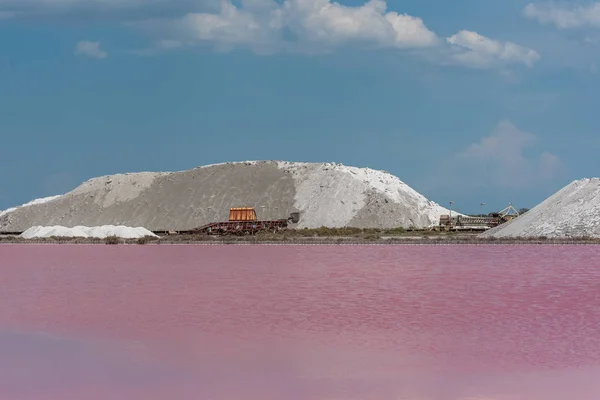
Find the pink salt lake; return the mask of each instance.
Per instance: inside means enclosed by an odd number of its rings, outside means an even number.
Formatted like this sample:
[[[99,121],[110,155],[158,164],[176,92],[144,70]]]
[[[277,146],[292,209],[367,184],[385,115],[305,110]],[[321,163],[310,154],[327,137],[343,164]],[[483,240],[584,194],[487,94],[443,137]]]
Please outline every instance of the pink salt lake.
[[[491,245],[458,246],[208,246],[0,245],[0,400],[117,399],[294,399],[518,400],[600,400],[600,246]]]

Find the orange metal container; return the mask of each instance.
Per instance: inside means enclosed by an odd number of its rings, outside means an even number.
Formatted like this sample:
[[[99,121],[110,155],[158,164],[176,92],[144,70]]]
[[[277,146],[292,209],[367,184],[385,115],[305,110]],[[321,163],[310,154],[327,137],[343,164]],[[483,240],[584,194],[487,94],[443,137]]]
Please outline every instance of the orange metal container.
[[[231,208],[230,210],[229,221],[256,221],[257,217],[254,208],[250,207],[240,207],[236,208]]]

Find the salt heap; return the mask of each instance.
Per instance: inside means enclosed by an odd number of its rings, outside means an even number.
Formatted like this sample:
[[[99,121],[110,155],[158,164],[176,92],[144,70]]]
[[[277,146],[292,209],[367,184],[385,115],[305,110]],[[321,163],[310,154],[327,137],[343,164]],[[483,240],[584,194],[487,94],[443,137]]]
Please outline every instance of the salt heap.
[[[26,239],[40,238],[61,237],[101,238],[115,236],[120,238],[131,239],[141,238],[146,236],[153,237],[159,237],[152,232],[142,227],[132,227],[122,226],[106,225],[93,227],[77,226],[70,228],[59,226],[35,226],[28,229],[20,235]]]
[[[62,196],[58,195],[57,196],[53,196],[36,199],[22,205],[4,210],[0,210],[0,217],[1,217],[18,209],[35,205],[43,204],[49,202],[50,202]]]
[[[600,178],[588,178],[574,181],[526,213],[514,220],[487,231],[479,236],[483,238],[520,238],[545,236],[551,238],[600,237]]]
[[[438,224],[440,215],[450,213],[447,209],[426,198],[395,176],[384,171],[347,166],[336,163],[311,163],[276,161],[243,161],[203,166],[186,171],[172,172],[146,172],[111,175],[90,179],[72,191],[44,202],[14,209],[0,216],[0,231],[21,232],[33,226],[97,226],[112,225],[143,226],[152,231],[189,230],[211,222],[228,220],[230,207],[255,207],[259,219],[267,220],[287,218],[293,212],[300,212],[300,222],[292,228],[347,227],[368,228],[427,227]]]

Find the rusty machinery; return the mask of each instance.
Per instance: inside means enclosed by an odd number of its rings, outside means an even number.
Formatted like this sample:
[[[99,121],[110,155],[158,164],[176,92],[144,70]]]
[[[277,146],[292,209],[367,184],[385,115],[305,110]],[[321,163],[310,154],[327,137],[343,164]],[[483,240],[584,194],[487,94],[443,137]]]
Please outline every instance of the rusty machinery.
[[[272,220],[258,220],[254,207],[236,207],[230,209],[229,220],[222,222],[213,222],[187,232],[190,233],[197,233],[213,235],[247,235],[256,233],[262,231],[267,231],[276,232],[282,229],[286,229],[290,222],[294,223],[299,223],[300,214],[297,212],[292,212],[288,218]]]
[[[488,216],[465,216],[459,215],[451,217],[450,215],[440,215],[439,225],[435,230],[456,231],[469,231],[486,230],[505,223],[519,216],[519,212],[510,203],[509,206],[498,212],[489,213]]]

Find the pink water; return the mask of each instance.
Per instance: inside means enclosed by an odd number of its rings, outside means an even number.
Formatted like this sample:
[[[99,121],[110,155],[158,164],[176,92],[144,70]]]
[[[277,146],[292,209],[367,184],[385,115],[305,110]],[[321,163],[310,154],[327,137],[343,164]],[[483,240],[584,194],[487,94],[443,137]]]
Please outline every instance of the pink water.
[[[600,391],[600,246],[170,246],[0,245],[0,399],[269,399],[544,400],[598,400]]]

